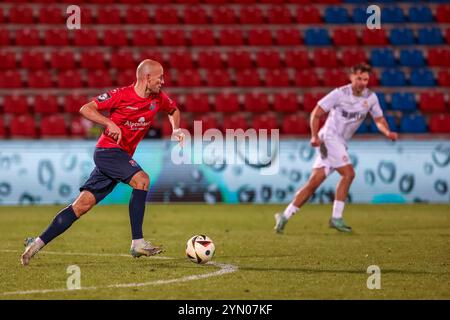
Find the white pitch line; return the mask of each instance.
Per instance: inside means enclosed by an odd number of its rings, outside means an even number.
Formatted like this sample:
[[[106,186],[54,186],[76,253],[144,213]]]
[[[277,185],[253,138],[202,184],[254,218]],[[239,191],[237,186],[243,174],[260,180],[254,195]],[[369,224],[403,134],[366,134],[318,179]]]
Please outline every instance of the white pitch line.
[[[116,284],[99,287],[82,287],[79,289],[68,289],[64,288],[58,289],[30,290],[26,291],[4,292],[1,295],[26,295],[28,294],[66,292],[71,291],[92,290],[116,288],[126,288],[168,284],[179,282],[184,282],[208,278],[210,277],[219,276],[229,273],[235,272],[239,269],[237,266],[230,264],[226,264],[214,262],[209,262],[206,264],[216,266],[220,268],[220,270],[210,273],[198,275],[185,276],[180,278],[153,281],[140,283],[136,283]],[[109,257],[113,256],[130,257],[130,255],[120,254],[106,254],[84,253],[66,253],[46,251],[41,252],[42,253],[58,255],[74,255],[97,256],[104,256]],[[16,250],[0,250],[0,252],[20,252]],[[153,257],[151,258],[168,259],[174,259],[169,257]]]

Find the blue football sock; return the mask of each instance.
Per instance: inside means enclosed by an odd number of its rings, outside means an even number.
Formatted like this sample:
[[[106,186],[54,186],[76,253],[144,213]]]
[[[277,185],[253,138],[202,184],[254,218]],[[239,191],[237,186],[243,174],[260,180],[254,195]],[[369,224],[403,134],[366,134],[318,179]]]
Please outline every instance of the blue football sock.
[[[131,226],[132,236],[132,240],[139,239],[143,239],[143,233],[142,229],[146,202],[147,192],[146,190],[133,189],[129,204],[129,213]]]
[[[69,228],[77,218],[71,204],[69,206],[60,211],[56,216],[48,227],[39,237],[46,245],[55,238],[61,234]]]

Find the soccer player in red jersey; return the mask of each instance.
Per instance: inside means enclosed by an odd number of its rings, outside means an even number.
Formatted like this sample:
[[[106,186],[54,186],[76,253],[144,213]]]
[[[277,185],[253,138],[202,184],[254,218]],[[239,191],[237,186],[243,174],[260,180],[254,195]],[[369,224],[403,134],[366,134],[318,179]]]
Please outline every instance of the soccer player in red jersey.
[[[81,107],[80,112],[84,117],[96,123],[104,126],[105,130],[98,140],[94,154],[95,167],[89,178],[80,189],[80,193],[74,202],[59,212],[45,231],[38,238],[27,238],[25,250],[21,257],[22,265],[28,265],[30,260],[39,250],[65,231],[79,218],[108,195],[119,182],[129,184],[133,189],[129,204],[129,211],[132,236],[131,253],[133,257],[148,256],[160,253],[162,249],[144,240],[142,228],[145,208],[146,197],[150,181],[148,176],[132,157],[138,144],[146,135],[157,112],[162,111],[167,113],[173,129],[173,136],[177,137],[180,143],[183,143],[184,135],[179,127],[180,119],[180,112],[175,103],[160,88],[164,84],[163,75],[163,69],[160,63],[148,59],[141,62],[137,68],[136,75],[137,81],[129,86],[112,90],[100,95],[90,102]],[[110,114],[107,118],[101,114],[101,110],[109,110]]]

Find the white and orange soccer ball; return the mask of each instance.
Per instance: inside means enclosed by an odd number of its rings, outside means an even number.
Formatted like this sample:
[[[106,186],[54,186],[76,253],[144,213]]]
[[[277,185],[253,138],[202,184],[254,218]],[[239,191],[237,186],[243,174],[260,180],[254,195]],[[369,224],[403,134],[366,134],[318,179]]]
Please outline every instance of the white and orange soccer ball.
[[[209,261],[213,258],[215,251],[215,246],[211,238],[205,235],[195,235],[188,240],[186,246],[186,255],[190,261],[199,264],[203,264]]]

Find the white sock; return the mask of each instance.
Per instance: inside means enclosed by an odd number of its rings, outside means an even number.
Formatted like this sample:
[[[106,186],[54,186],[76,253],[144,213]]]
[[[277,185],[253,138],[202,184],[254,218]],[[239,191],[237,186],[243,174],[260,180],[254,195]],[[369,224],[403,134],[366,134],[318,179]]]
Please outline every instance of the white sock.
[[[332,217],[337,219],[342,218],[343,210],[344,210],[345,202],[341,201],[335,200],[333,206],[333,208]]]
[[[39,237],[37,237],[34,242],[36,243],[34,244],[38,244],[37,245],[39,249],[39,250],[46,245],[45,244]]]
[[[137,245],[139,245],[145,240],[142,238],[140,239],[133,239],[132,242],[131,246],[133,247]]]
[[[286,219],[290,219],[292,215],[296,213],[299,209],[299,208],[295,206],[291,203],[286,207],[286,208],[283,213],[283,214]]]

